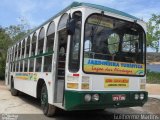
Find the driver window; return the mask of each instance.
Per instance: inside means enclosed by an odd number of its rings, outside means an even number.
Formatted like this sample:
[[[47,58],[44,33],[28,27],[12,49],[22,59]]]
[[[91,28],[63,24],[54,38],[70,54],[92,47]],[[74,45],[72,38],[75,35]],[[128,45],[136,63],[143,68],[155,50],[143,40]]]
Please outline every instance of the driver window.
[[[116,33],[112,33],[108,38],[108,47],[110,54],[116,54],[114,53],[118,52],[120,39],[118,34]]]

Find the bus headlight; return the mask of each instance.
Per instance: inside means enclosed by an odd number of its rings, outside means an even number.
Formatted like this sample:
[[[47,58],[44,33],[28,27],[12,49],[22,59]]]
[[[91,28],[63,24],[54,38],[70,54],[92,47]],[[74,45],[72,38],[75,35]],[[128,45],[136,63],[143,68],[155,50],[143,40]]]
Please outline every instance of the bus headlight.
[[[99,99],[99,94],[93,94],[92,97],[92,101],[98,101]]]
[[[144,98],[144,94],[142,92],[140,95],[140,100],[143,100]]]
[[[134,99],[137,100],[139,99],[139,94],[135,94]]]
[[[90,102],[91,100],[91,95],[90,94],[86,94],[84,97],[84,99],[86,102]]]

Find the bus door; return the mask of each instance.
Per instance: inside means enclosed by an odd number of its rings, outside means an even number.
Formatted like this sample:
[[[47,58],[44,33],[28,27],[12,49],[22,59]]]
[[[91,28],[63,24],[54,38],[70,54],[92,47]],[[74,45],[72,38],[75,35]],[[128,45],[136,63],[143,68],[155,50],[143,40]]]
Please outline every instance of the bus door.
[[[57,70],[55,85],[55,93],[56,99],[55,97],[55,102],[60,103],[64,102],[63,101],[64,83],[65,85],[65,71],[66,55],[67,45],[68,41],[67,43],[68,36],[66,28],[67,21],[68,19],[68,15],[66,14],[64,14],[61,19],[59,23],[58,30],[59,28],[58,33],[58,40],[57,55]]]

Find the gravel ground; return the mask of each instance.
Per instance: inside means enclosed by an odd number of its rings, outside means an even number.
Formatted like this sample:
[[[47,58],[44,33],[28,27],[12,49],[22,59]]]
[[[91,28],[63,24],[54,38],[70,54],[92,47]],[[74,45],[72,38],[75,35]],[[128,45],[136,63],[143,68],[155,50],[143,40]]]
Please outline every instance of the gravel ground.
[[[84,119],[91,120],[113,120],[113,116],[110,116],[114,114],[158,114],[160,115],[160,100],[158,99],[153,98],[149,98],[148,102],[142,107],[121,108],[113,109],[107,109],[104,111],[103,112],[95,111],[75,112],[61,112],[61,113],[58,117],[50,118],[45,117],[42,113],[40,105],[37,99],[21,93],[18,97],[11,96],[10,92],[6,87],[3,82],[0,82],[0,120],[1,120],[1,115],[4,114],[17,114],[19,115],[19,119],[17,120],[38,120],[36,119],[44,120],[48,120],[52,119],[57,120],[80,120]],[[160,120],[160,116],[159,117]]]
[[[147,92],[148,90],[149,95],[159,95],[160,97],[160,84],[147,84],[146,87]]]

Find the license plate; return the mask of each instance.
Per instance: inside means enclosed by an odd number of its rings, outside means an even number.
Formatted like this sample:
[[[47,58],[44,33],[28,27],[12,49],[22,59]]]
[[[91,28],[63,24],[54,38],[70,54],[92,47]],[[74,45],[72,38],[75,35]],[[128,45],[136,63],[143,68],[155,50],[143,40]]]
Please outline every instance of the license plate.
[[[122,101],[126,100],[126,96],[124,95],[112,95],[112,100],[115,101]]]

